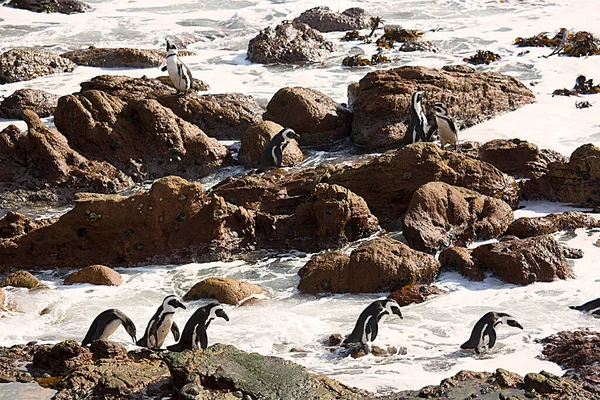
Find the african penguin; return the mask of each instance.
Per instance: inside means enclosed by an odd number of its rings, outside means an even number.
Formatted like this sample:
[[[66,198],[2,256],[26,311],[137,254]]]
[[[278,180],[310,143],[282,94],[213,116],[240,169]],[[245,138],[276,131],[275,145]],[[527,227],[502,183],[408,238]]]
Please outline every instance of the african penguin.
[[[422,101],[424,96],[423,92],[418,91],[412,95],[411,104],[411,115],[409,124],[401,145],[403,147],[409,144],[415,143],[419,141],[427,142],[427,119],[423,110]]]
[[[596,317],[600,317],[600,298],[597,298],[597,299],[589,301],[584,304],[580,306],[570,306],[570,308],[576,310],[584,312],[586,312],[595,316]]]
[[[136,341],[136,328],[133,322],[123,313],[117,309],[108,309],[99,314],[92,323],[85,337],[82,342],[82,346],[86,346],[96,340],[107,340],[115,332],[119,325],[123,325],[127,332],[132,337],[134,344]]]
[[[290,142],[293,139],[298,139],[301,137],[293,130],[285,127],[272,138],[264,149],[261,159],[260,167],[257,171],[262,172],[273,167],[279,168],[283,166],[283,152],[285,148]]]
[[[173,320],[174,314],[177,308],[186,309],[185,305],[174,295],[170,295],[165,298],[148,324],[143,337],[135,343],[139,346],[154,349],[159,349],[163,344],[169,331],[171,331],[176,341],[179,340],[180,335],[178,326],[176,324]]]
[[[168,350],[177,352],[185,350],[196,349],[206,349],[208,345],[207,329],[212,320],[220,317],[228,321],[230,321],[221,304],[217,303],[212,303],[196,310],[186,323],[181,338],[178,343],[167,347]]]
[[[435,113],[436,122],[438,127],[438,133],[440,140],[442,149],[448,144],[454,145],[455,149],[459,151],[458,131],[452,118],[448,116],[448,112],[446,106],[441,102],[436,102],[433,106]]]
[[[376,339],[378,332],[378,323],[383,316],[394,314],[398,315],[402,319],[403,317],[397,302],[391,299],[384,299],[375,301],[365,308],[360,315],[351,334],[344,340],[343,344],[361,343],[366,354],[371,352],[371,343]]]
[[[176,94],[183,92],[184,96],[193,87],[193,80],[190,69],[178,58],[177,47],[171,44],[167,41],[167,54],[166,59],[167,65],[160,69],[163,71],[167,71],[172,82],[177,91]]]
[[[505,323],[510,326],[523,329],[516,319],[510,315],[505,313],[489,312],[478,320],[473,329],[469,340],[461,345],[461,349],[474,349],[475,353],[479,354],[486,346],[489,350],[495,345],[496,337],[495,327],[501,323]],[[485,342],[486,335],[489,341],[490,342]]]

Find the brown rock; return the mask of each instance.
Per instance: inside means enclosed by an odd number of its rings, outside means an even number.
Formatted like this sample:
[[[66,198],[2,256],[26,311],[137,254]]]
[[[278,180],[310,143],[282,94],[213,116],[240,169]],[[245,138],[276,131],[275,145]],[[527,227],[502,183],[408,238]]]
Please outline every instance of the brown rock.
[[[25,217],[24,215],[16,212],[9,211],[0,221],[0,238],[11,238],[19,236],[46,225],[53,219],[35,221]]]
[[[80,365],[87,363],[92,359],[92,354],[87,347],[83,347],[73,340],[69,340],[53,345],[39,346],[34,353],[32,367],[40,371],[52,371],[55,377],[60,374],[64,376],[68,374]]]
[[[472,256],[472,250],[461,247],[449,247],[441,252],[439,256],[440,267],[440,271],[450,270],[451,271],[458,271],[463,276],[473,281],[483,281],[484,277],[484,273],[480,262]]]
[[[39,13],[56,13],[69,14],[82,13],[91,10],[91,7],[85,3],[79,0],[11,0],[5,5],[10,7],[27,10]]]
[[[505,202],[499,199],[482,195],[475,191],[464,188],[449,185],[443,182],[432,182],[424,185],[415,192],[409,205],[404,220],[403,234],[411,247],[418,250],[433,253],[442,248],[457,244],[465,246],[476,240],[483,240],[495,238],[504,232],[513,219],[513,213],[511,207]]]
[[[26,288],[30,289],[42,287],[46,287],[40,281],[29,272],[20,270],[9,274],[3,278],[0,282],[0,287],[4,287],[8,286]]]
[[[52,53],[40,50],[28,49],[12,49],[0,54],[0,84],[31,80],[39,77],[61,73],[72,72],[77,66],[69,60]]]
[[[600,363],[600,332],[585,329],[571,332],[569,331],[562,331],[540,340],[544,347],[543,352],[544,358],[559,365],[565,369],[578,368],[595,364]]]
[[[70,274],[64,280],[64,284],[68,285],[80,283],[87,283],[96,285],[115,286],[120,286],[122,282],[122,278],[120,274],[108,267],[101,265],[94,265],[85,267]]]
[[[551,214],[541,217],[522,217],[512,222],[505,233],[508,235],[513,235],[522,238],[551,234],[558,231],[573,230],[579,228],[596,228],[600,227],[600,221],[591,215],[585,213],[571,211],[558,214]]]
[[[288,21],[284,21],[274,29],[268,27],[262,30],[255,38],[251,39],[248,46],[247,57],[251,62],[265,64],[279,63],[284,64],[293,64],[319,62],[326,56],[334,51],[334,45],[330,42],[324,39],[321,33],[302,23],[293,23]]]
[[[422,303],[429,299],[431,296],[445,294],[449,292],[431,285],[408,285],[390,294],[388,298],[395,300],[401,307],[409,305]]]
[[[343,342],[344,341],[344,337],[343,335],[338,333],[339,334],[333,334],[326,338],[325,342],[324,343],[325,346],[334,347],[340,346]]]
[[[203,280],[195,284],[186,294],[183,298],[184,301],[190,301],[209,298],[215,299],[221,303],[235,305],[242,304],[251,297],[262,297],[266,296],[266,291],[262,288],[253,284],[228,278],[218,277],[211,277]]]
[[[315,146],[326,145],[345,138],[351,134],[352,114],[347,108],[336,102],[328,96],[314,89],[298,87],[287,87],[279,90],[268,103],[264,119],[273,121],[287,128],[291,128],[300,135],[299,143],[303,146]]]
[[[1,287],[0,288],[0,309],[2,309],[4,305],[5,299],[5,294]]]
[[[210,86],[206,83],[196,78],[192,78],[193,83],[188,93],[189,94],[195,91],[205,91],[209,90]],[[176,89],[170,77],[168,76],[160,76],[155,79],[165,85],[166,85],[172,89],[171,93],[165,94],[171,96],[176,95]]]
[[[438,101],[444,102],[458,127],[469,127],[494,117],[499,114],[514,110],[535,101],[535,95],[515,78],[491,72],[480,72],[468,66],[445,66],[441,70],[417,66],[406,66],[397,68],[369,72],[360,82],[349,86],[349,103],[354,114],[352,130],[352,138],[357,145],[372,150],[389,148],[400,144],[410,119],[410,103],[412,94],[416,91],[423,91],[427,93],[427,104],[432,104]]]
[[[370,26],[371,15],[364,9],[357,7],[348,9],[342,12],[336,12],[325,6],[326,7],[315,7],[305,11],[298,17],[294,19],[294,23],[303,23],[308,25],[312,28],[322,32],[340,31],[357,30],[364,29]]]
[[[548,282],[558,279],[565,279],[572,276],[560,245],[552,236],[547,235],[523,239],[508,237],[497,243],[482,245],[474,249],[472,254],[476,258],[497,277],[507,283],[525,285],[535,282]]]
[[[107,68],[145,68],[160,67],[166,63],[166,52],[162,50],[150,49],[124,48],[97,48],[92,46],[88,48],[66,52],[60,55],[66,58],[81,66],[85,66]],[[179,55],[188,55],[194,53],[179,51]]]
[[[384,237],[372,240],[363,244],[353,251],[347,264],[343,265],[343,257],[338,254],[334,256],[333,260],[329,257],[321,258],[326,262],[320,263],[316,257],[305,265],[299,272],[301,279],[298,288],[301,292],[312,293],[328,292],[337,293],[372,293],[397,290],[406,285],[421,283],[431,283],[437,273],[439,266],[435,258],[427,254],[412,250],[403,243]]]
[[[107,340],[96,340],[92,341],[89,349],[91,352],[94,360],[103,359],[114,359],[123,360],[127,358],[127,350],[124,346],[117,343],[111,342]]]
[[[0,105],[0,117],[11,119],[19,119],[23,110],[28,109],[33,111],[38,114],[39,117],[48,117],[53,115],[58,101],[58,96],[38,89],[19,89],[2,101]]]
[[[259,167],[264,150],[272,138],[284,128],[280,125],[271,121],[261,121],[251,125],[242,135],[241,140],[241,145],[238,158],[241,164],[249,168],[255,168]],[[292,140],[285,148],[283,154],[283,166],[290,166],[302,161],[304,157],[296,141]]]

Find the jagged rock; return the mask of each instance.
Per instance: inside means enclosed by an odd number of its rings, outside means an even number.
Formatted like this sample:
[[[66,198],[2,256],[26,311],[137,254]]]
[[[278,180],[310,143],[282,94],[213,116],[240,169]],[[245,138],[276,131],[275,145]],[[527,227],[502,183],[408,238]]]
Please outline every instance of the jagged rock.
[[[315,146],[326,145],[350,136],[352,120],[352,114],[347,108],[336,102],[328,96],[314,89],[299,87],[286,87],[279,90],[268,103],[264,119],[273,121],[287,128],[291,128],[300,135],[299,143],[303,146]]]
[[[449,293],[445,290],[431,285],[409,285],[403,287],[399,290],[395,291],[388,296],[388,298],[395,300],[401,307],[413,304],[423,303],[432,296]]]
[[[120,274],[108,267],[101,265],[94,265],[85,267],[70,274],[64,280],[64,284],[68,285],[80,283],[87,283],[96,285],[115,286],[120,286],[122,282],[122,278]]]
[[[8,286],[26,288],[31,289],[43,287],[47,287],[38,280],[38,279],[29,272],[20,270],[9,274],[0,281],[0,287],[4,287]]]
[[[440,271],[450,270],[451,271],[458,271],[463,276],[473,281],[483,281],[484,277],[483,267],[479,261],[472,256],[472,250],[461,247],[449,247],[441,252],[439,256],[440,267]]]
[[[67,59],[46,51],[30,49],[12,49],[0,54],[0,84],[31,80],[39,77],[61,73],[71,72],[76,68],[76,64]]]
[[[241,136],[241,144],[238,157],[240,163],[249,168],[255,168],[259,167],[264,150],[272,138],[284,128],[280,125],[271,121],[261,121],[251,125]],[[283,166],[293,165],[303,160],[303,154],[295,140],[291,140],[284,150],[283,155]]]
[[[371,15],[364,9],[357,7],[348,9],[342,12],[333,12],[330,8],[326,7],[315,7],[305,11],[298,17],[294,19],[294,23],[303,23],[308,25],[312,28],[322,32],[340,31],[357,30],[364,29],[370,26]]]
[[[32,355],[34,348],[31,346],[26,344],[24,345],[17,345],[10,347],[0,347],[0,383],[18,382],[25,383],[31,382],[33,378],[29,372],[22,369],[23,363],[30,363],[33,357]]]
[[[91,10],[91,7],[85,3],[79,0],[11,0],[5,5],[10,7],[27,10],[39,13],[56,13],[69,14],[82,13]]]
[[[545,346],[542,352],[545,359],[556,363],[565,369],[571,369],[585,367],[591,365],[597,364],[598,370],[600,371],[600,339],[600,332],[592,331],[587,330],[569,331],[562,331],[545,338],[539,341]]]
[[[404,218],[403,234],[411,247],[418,250],[433,253],[444,247],[448,247],[454,244],[465,246],[476,240],[485,240],[495,238],[504,232],[513,220],[513,213],[511,207],[502,200],[480,194],[476,191],[450,185],[443,182],[431,182],[422,186],[414,193]]]
[[[241,351],[230,345],[216,344],[203,351],[170,352],[165,355],[165,361],[168,365],[172,375],[172,383],[177,394],[184,386],[192,384],[204,389],[212,390],[219,389],[225,393],[229,393],[238,391],[251,398],[258,398],[266,400],[293,399],[363,399],[371,395],[367,392],[348,387],[324,376],[308,373],[305,368],[289,361],[269,356],[262,356],[256,353],[248,353]]]
[[[253,284],[228,278],[218,277],[211,277],[203,280],[197,283],[187,292],[183,298],[184,301],[190,301],[209,298],[215,299],[221,303],[234,305],[241,304],[251,296],[260,298],[266,296],[266,291],[262,288]]]
[[[402,243],[389,238],[384,237],[372,240],[362,244],[352,252],[349,258],[339,253],[324,256],[319,255],[310,260],[299,272],[300,280],[298,288],[301,292],[310,293],[330,292],[335,293],[372,293],[398,290],[404,286],[419,283],[431,283],[438,271],[439,265],[435,258],[427,254],[413,250]]]
[[[254,38],[250,40],[247,53],[248,59],[252,62],[264,64],[278,63],[285,64],[291,64],[319,62],[326,56],[334,51],[334,45],[330,42],[324,39],[321,33],[302,23],[293,23],[284,21],[274,29],[270,27],[265,28]]]
[[[38,227],[38,224],[30,219],[25,217],[24,215],[16,212],[9,211],[0,221],[0,238],[11,238],[16,236],[20,236]]]
[[[21,117],[22,110],[28,109],[33,111],[43,118],[48,117],[53,115],[58,101],[58,96],[42,90],[34,89],[19,89],[2,101],[0,105],[0,118],[17,119]]]
[[[216,168],[228,164],[227,149],[215,139],[207,137],[202,130],[178,117],[169,109],[164,107],[155,100],[131,100],[126,104],[116,97],[96,90],[92,90],[73,95],[61,97],[55,114],[55,125],[68,138],[71,145],[90,158],[106,160],[138,180],[147,179],[155,179],[169,174],[195,178],[206,175]]]
[[[85,66],[107,68],[146,68],[159,67],[166,64],[166,52],[162,50],[150,49],[124,48],[97,48],[92,46],[86,49],[75,50],[63,53],[61,56],[68,59],[81,66]],[[193,53],[183,51],[179,51],[180,56],[188,55]]]
[[[522,217],[512,222],[505,233],[508,235],[513,235],[522,238],[551,234],[559,231],[572,230],[580,228],[586,228],[588,229],[600,227],[600,221],[591,215],[580,212],[569,211],[558,214],[551,214],[541,217]]]
[[[87,363],[92,359],[92,354],[88,348],[81,346],[73,340],[68,340],[54,345],[46,345],[38,347],[33,355],[32,366],[37,370],[46,371],[50,371],[55,375],[67,375],[80,365]]]
[[[384,149],[400,145],[410,119],[410,103],[412,95],[415,91],[423,91],[427,93],[427,104],[432,104],[438,101],[444,102],[458,127],[469,127],[494,117],[499,114],[514,110],[535,101],[535,95],[515,78],[491,72],[480,72],[468,66],[446,66],[441,69],[433,69],[417,66],[406,66],[397,68],[369,72],[360,82],[349,85],[348,94],[350,107],[354,114],[352,129],[352,140],[359,146],[372,150]]]
[[[558,279],[565,279],[573,277],[563,253],[562,246],[551,236],[547,235],[523,239],[508,236],[496,243],[481,245],[473,250],[472,255],[497,277],[507,283],[525,285],[535,282],[548,282]]]

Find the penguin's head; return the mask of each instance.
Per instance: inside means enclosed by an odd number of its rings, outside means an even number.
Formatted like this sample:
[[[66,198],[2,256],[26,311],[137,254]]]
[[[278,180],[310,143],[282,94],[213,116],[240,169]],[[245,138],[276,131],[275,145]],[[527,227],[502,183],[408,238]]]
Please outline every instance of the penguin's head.
[[[296,140],[300,139],[300,135],[296,133],[293,129],[287,128],[282,131],[282,135],[284,139],[284,141],[288,142],[292,139],[296,139]]]
[[[167,40],[166,41],[167,46],[166,49],[167,55],[173,54],[177,54],[177,49],[176,45],[172,44]]]
[[[583,88],[585,84],[586,80],[586,76],[582,75],[579,75],[576,79],[576,84],[573,90],[579,90]]]
[[[385,310],[390,314],[394,314],[398,316],[403,320],[403,316],[401,312],[399,304],[394,300],[390,299],[387,299],[385,306]]]
[[[169,312],[173,312],[178,308],[186,309],[186,307],[178,297],[174,295],[171,295],[164,298],[162,305],[164,311]]]
[[[447,109],[444,103],[440,102],[437,102],[432,105],[432,106],[435,112],[440,115],[447,115],[448,113]]]
[[[217,303],[215,303],[210,305],[211,307],[210,311],[209,318],[214,319],[218,317],[225,319],[226,321],[230,321],[228,316],[225,312],[221,304]]]
[[[523,328],[516,319],[512,318],[508,318],[506,322],[508,326],[515,327],[520,329],[524,329]]]
[[[125,321],[123,321],[123,325],[127,332],[130,336],[132,338],[134,345],[137,341],[136,336],[136,328],[132,321],[128,319]]]
[[[417,108],[417,106],[420,106],[424,98],[424,92],[420,91],[418,91],[414,93],[412,97],[412,104],[413,108]]]
[[[508,314],[504,313],[498,313],[499,318],[496,324],[495,325],[499,323],[505,323],[509,326],[514,327],[521,329],[523,329],[523,328],[516,319],[512,316]]]

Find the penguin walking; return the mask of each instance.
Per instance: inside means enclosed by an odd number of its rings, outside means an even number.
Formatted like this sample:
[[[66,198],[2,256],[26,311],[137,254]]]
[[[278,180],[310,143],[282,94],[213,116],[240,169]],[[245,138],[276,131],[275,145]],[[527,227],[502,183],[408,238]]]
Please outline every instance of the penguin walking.
[[[436,102],[433,106],[435,113],[436,122],[438,127],[438,133],[440,140],[442,149],[448,144],[452,144],[456,150],[459,150],[458,131],[452,118],[448,116],[448,111],[445,105],[441,102]]]
[[[378,324],[382,317],[393,314],[398,315],[402,320],[403,318],[400,307],[396,301],[391,299],[384,299],[375,301],[365,308],[360,315],[351,334],[344,340],[343,344],[357,343],[361,343],[362,347],[367,355],[371,352],[371,343],[376,339],[378,332]]]
[[[411,115],[410,122],[402,142],[401,147],[420,141],[427,142],[427,119],[425,114],[423,111],[422,101],[424,96],[424,92],[417,91],[412,95],[411,104]]]
[[[585,312],[586,312],[595,316],[596,317],[600,317],[600,298],[597,298],[597,299],[589,301],[584,304],[580,306],[570,306],[569,308],[580,311]]]
[[[146,329],[143,337],[135,343],[139,346],[154,349],[159,349],[163,344],[169,331],[171,331],[176,341],[178,341],[180,337],[179,328],[173,320],[176,309],[179,308],[186,309],[185,305],[174,295],[171,295],[164,298],[163,302],[149,322]]]
[[[116,330],[121,324],[124,327],[133,340],[134,344],[136,341],[136,328],[133,322],[124,313],[117,309],[108,309],[99,314],[92,323],[82,342],[82,346],[86,346],[96,340],[107,340]]]
[[[461,349],[474,349],[475,353],[479,354],[486,346],[489,350],[495,345],[496,339],[496,334],[495,327],[501,323],[505,323],[510,326],[523,329],[516,319],[510,315],[505,313],[489,312],[478,320],[473,329],[469,340],[461,345]]]
[[[160,71],[167,71],[172,82],[177,91],[176,94],[182,93],[186,96],[188,91],[193,87],[193,78],[190,70],[178,57],[177,46],[170,44],[167,39],[167,47],[166,66],[162,67]]]
[[[298,140],[301,137],[295,131],[289,128],[284,128],[273,137],[269,142],[263,152],[260,165],[258,172],[263,172],[274,167],[279,168],[283,166],[283,152],[286,146],[294,139]]]
[[[229,317],[225,312],[221,304],[217,303],[212,303],[196,310],[186,323],[181,338],[178,343],[167,347],[167,350],[179,352],[184,350],[197,349],[206,349],[208,345],[207,328],[212,321],[218,317],[222,318],[229,322]]]

